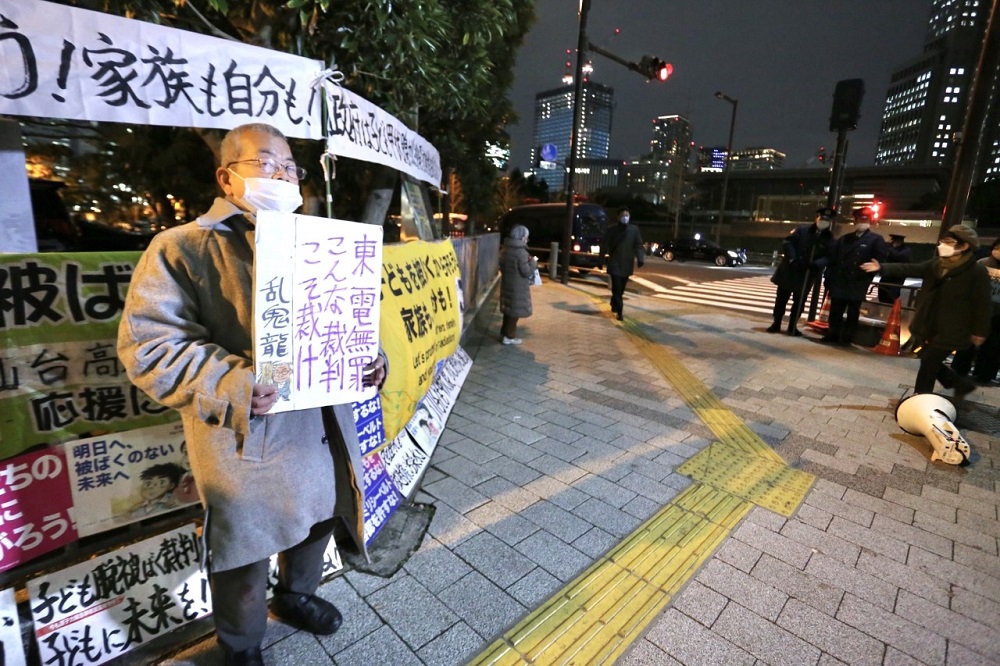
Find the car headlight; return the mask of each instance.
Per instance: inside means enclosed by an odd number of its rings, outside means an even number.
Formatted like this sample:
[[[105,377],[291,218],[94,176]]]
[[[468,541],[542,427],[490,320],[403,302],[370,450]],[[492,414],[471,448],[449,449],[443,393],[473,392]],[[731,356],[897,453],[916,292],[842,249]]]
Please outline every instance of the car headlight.
[[[734,251],[728,249],[727,254],[732,258],[738,258],[739,255]]]

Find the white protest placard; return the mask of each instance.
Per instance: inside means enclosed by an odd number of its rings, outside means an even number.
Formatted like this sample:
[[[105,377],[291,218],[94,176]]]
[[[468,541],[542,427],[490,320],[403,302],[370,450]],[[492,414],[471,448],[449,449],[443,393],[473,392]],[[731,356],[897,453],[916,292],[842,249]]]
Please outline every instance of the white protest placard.
[[[340,220],[261,211],[257,216],[254,276],[254,364],[258,384],[277,386],[279,396],[272,413],[354,402],[370,398],[378,389],[363,386],[363,369],[378,355],[382,256],[382,227]]]
[[[438,363],[434,378],[428,391],[418,403],[414,414],[406,425],[406,429],[417,444],[428,456],[432,455],[463,384],[472,366],[472,359],[459,345],[454,354]]]
[[[24,648],[21,638],[20,625],[17,609],[15,592],[15,588],[8,588],[0,592],[0,663],[14,665],[27,663],[25,659]]]
[[[124,547],[70,567],[38,577],[28,582],[29,601],[41,664],[101,664],[137,648],[152,639],[211,612],[211,601],[207,577],[199,567],[201,547],[194,525],[186,525],[171,531]]]
[[[391,167],[439,188],[443,180],[439,154],[434,146],[393,116],[356,94],[327,80],[324,85],[329,110],[326,131],[328,151],[336,155],[358,159]]]
[[[178,422],[67,442],[63,445],[69,472],[77,529],[80,536],[86,536],[192,505],[199,501],[188,459],[182,425]]]
[[[273,50],[122,17],[35,0],[0,0],[0,114],[153,125],[228,129],[248,122],[267,122],[289,137],[321,139],[320,102],[311,85],[323,69],[321,62]]]

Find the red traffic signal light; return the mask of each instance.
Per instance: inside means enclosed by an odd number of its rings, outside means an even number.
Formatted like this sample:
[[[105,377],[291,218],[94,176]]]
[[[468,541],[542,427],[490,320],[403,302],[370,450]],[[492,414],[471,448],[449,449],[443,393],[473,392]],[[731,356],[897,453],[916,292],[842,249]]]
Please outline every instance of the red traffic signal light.
[[[649,79],[654,79],[665,82],[672,73],[673,69],[672,65],[652,56],[643,56],[635,69]]]

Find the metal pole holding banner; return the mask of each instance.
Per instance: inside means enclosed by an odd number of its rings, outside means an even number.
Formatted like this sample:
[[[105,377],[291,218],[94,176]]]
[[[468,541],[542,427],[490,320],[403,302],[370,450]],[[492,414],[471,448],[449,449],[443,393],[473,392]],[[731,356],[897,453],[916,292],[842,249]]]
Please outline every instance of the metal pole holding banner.
[[[566,177],[566,189],[567,219],[563,237],[562,268],[563,273],[560,281],[564,284],[568,284],[573,225],[575,210],[575,174],[577,158],[577,148],[582,115],[583,69],[587,46],[586,28],[588,15],[590,7],[590,0],[580,0],[580,11],[577,56],[574,81],[573,118],[570,140],[569,153],[567,159],[568,171]]]

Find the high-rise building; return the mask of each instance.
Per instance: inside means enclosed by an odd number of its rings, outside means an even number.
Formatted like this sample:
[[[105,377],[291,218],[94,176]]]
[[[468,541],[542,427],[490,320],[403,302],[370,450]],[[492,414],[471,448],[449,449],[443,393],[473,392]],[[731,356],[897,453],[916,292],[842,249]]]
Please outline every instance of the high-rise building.
[[[690,163],[692,129],[688,119],[679,115],[664,115],[653,119],[653,136],[650,144],[651,150],[649,157],[634,161],[630,164],[626,174],[627,183],[633,187],[644,186],[654,191],[658,196],[658,202],[664,204],[673,211],[678,212],[683,204],[683,183]]]
[[[699,146],[696,156],[696,171],[700,173],[703,172],[722,172],[724,168],[727,155],[727,150],[725,146]]]
[[[531,173],[548,184],[551,193],[564,191],[573,119],[574,84],[536,94],[533,144],[531,151]],[[577,159],[607,159],[609,154],[614,92],[612,88],[586,79],[582,85],[582,110],[577,152]]]
[[[734,171],[773,169],[781,168],[784,164],[785,154],[773,148],[757,147],[752,147],[736,151],[734,151],[730,162],[730,169]]]
[[[899,66],[892,74],[884,108],[875,159],[875,165],[907,164],[951,166],[956,156],[957,136],[962,129],[972,82],[990,8],[986,0],[933,0],[922,53]],[[982,141],[986,149],[981,157],[977,180],[1000,176],[1000,129],[995,98],[992,104],[994,112]]]

